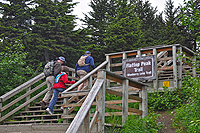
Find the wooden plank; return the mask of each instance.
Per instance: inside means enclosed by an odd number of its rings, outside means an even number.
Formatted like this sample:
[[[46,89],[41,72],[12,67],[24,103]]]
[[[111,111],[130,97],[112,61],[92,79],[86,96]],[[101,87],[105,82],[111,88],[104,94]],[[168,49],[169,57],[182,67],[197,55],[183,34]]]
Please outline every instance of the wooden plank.
[[[158,68],[158,71],[165,70],[173,70],[173,66],[170,66],[166,67]]]
[[[122,112],[107,112],[106,111],[105,116],[114,116],[112,115],[117,116],[122,116]],[[141,115],[138,113],[128,112],[128,115]]]
[[[114,71],[115,74],[122,75],[124,73],[121,71]]]
[[[97,80],[91,90],[83,104],[79,110],[77,114],[70,125],[66,132],[67,133],[76,133],[81,125],[83,121],[83,120],[88,112],[92,104],[92,103],[94,100],[101,87],[102,83],[103,85],[104,80],[102,79],[97,79]]]
[[[173,57],[168,57],[164,58],[158,58],[157,61],[164,61],[173,60]]]
[[[74,91],[66,92],[65,95],[60,96],[63,98],[66,97],[74,97],[81,96],[88,95],[88,94],[90,90],[82,90],[80,91]]]
[[[113,95],[120,96],[122,97],[122,93],[117,91],[111,90],[106,89],[106,93]],[[139,102],[142,102],[142,98],[136,97],[138,96],[129,95],[128,98],[131,99],[135,100]]]
[[[116,63],[114,64],[110,64],[110,67],[119,67],[120,66],[121,68],[122,64],[123,63]]]
[[[42,83],[30,91],[19,97],[13,101],[12,101],[6,105],[1,108],[0,112],[1,112],[8,108],[14,104],[25,98],[27,96],[31,94],[37,90],[39,89],[46,84],[46,81]],[[47,90],[46,91],[47,93]]]
[[[95,112],[92,119],[90,123],[90,133],[91,133],[92,129],[94,125],[97,120],[98,115],[98,111],[95,111]]]
[[[39,81],[45,77],[44,73],[42,73],[32,79],[24,83],[16,88],[12,90],[0,97],[1,101],[0,102],[3,102],[8,99],[20,92],[29,87],[33,84]]]
[[[127,53],[127,56],[130,56],[137,55],[137,52],[130,52],[132,53]]]
[[[105,104],[106,109],[107,108],[119,110],[122,110],[122,106],[117,105]],[[137,113],[140,115],[142,115],[142,111],[137,109],[132,108],[128,108],[129,113],[130,112]]]
[[[143,54],[153,53],[153,50],[145,50],[140,52]]]
[[[81,103],[74,103],[68,104],[64,104],[61,106],[65,108],[70,107],[78,107],[82,106],[83,103],[79,102]],[[111,101],[105,101],[105,103],[112,104],[121,104],[122,102],[122,100],[113,100]],[[141,101],[129,99],[128,102],[129,103],[138,103]],[[97,102],[93,102],[92,105],[97,105]]]
[[[2,117],[1,116],[0,121],[2,121],[10,116],[24,107],[29,104],[36,99],[45,93],[46,93],[47,89],[44,90],[32,98],[28,101],[27,101],[16,108],[8,113]]]
[[[172,51],[172,47],[168,47],[166,48],[161,48],[157,49],[157,52],[168,51]]]
[[[122,92],[122,86],[119,86],[115,87],[106,88],[109,89],[117,91]],[[141,89],[129,86],[128,90],[129,92],[132,91],[136,91],[141,90]]]
[[[119,54],[115,55],[110,55],[110,58],[116,58],[123,57],[123,54]]]

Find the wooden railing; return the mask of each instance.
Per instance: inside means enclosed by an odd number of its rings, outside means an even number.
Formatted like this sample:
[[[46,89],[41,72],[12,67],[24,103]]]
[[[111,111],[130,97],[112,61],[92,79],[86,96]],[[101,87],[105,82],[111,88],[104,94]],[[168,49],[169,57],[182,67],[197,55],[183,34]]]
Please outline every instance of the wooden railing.
[[[31,102],[32,102],[40,97],[48,91],[47,88],[45,88],[41,91],[38,94],[38,90],[42,88],[42,87],[46,87],[46,82],[44,73],[42,73],[37,76],[24,83],[16,88],[5,94],[0,97],[0,122],[1,122],[12,115],[17,112],[23,108],[25,108],[26,111],[29,106],[30,106]],[[70,68],[70,75],[72,75],[68,77],[71,79],[78,79],[76,78],[75,77],[75,70],[72,68]],[[23,99],[24,103],[18,103],[22,101]],[[30,96],[33,95],[32,97]],[[35,86],[37,87],[34,87]],[[33,87],[35,88],[32,88]]]
[[[108,62],[106,61],[100,65],[91,72],[86,75],[86,76],[70,87],[61,94],[64,99],[64,105],[63,103],[64,111],[62,117],[66,123],[69,119],[73,119],[73,120],[68,129],[65,133],[77,133],[82,124],[82,132],[91,132],[95,124],[99,126],[96,127],[97,132],[104,132],[105,116],[118,115],[122,115],[122,123],[124,124],[129,115],[139,115],[143,117],[147,116],[148,109],[147,108],[147,92],[145,88],[146,84],[135,81],[114,73],[109,71],[100,69],[104,67]],[[90,89],[76,92],[68,92],[72,90],[85,80],[89,78],[93,74],[97,72],[98,70],[98,76],[93,86],[92,87],[92,83],[89,83]],[[122,84],[122,88],[118,89],[106,88],[106,82],[109,80],[113,80],[118,83]],[[122,97],[122,100],[105,101],[105,93]],[[76,97],[79,96],[85,96],[77,103],[70,104],[68,99],[72,97]],[[76,115],[70,115],[71,112],[69,112],[68,107],[79,107],[77,106],[81,106],[81,107]],[[128,103],[139,103],[139,109],[128,108]],[[134,87],[134,90],[139,90],[139,96],[136,96],[129,94],[129,90],[133,90]],[[108,108],[117,110],[121,110],[121,112],[105,112],[105,108]],[[96,110],[94,114],[90,114],[90,110],[92,105],[96,105]],[[122,106],[116,105],[114,104],[122,104]],[[90,117],[92,118],[90,122]]]

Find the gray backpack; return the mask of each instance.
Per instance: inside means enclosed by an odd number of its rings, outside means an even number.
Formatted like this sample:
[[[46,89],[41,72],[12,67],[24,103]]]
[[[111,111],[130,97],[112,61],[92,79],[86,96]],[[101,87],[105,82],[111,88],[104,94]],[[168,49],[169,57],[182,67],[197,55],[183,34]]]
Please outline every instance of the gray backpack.
[[[46,77],[51,76],[49,75],[54,75],[54,63],[56,63],[52,60],[53,61],[48,62],[45,66],[43,70],[44,73]]]

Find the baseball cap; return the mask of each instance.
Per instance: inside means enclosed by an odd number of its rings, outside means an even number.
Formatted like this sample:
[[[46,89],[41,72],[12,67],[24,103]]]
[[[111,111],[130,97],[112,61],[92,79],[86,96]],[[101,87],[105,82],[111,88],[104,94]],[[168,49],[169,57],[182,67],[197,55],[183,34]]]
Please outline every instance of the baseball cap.
[[[90,51],[86,51],[85,54],[91,54]]]
[[[64,62],[65,62],[65,58],[61,56],[60,58],[59,56],[59,60],[63,61]]]

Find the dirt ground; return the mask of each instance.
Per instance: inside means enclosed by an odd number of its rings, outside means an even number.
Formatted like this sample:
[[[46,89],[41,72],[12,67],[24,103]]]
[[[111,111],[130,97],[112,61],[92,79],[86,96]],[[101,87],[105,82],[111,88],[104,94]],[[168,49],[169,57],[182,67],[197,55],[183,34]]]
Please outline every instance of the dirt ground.
[[[160,119],[158,119],[158,122],[162,122],[164,127],[164,129],[159,133],[176,133],[176,129],[172,127],[172,123],[173,117],[170,113],[172,112],[156,112],[157,114],[161,114]]]

